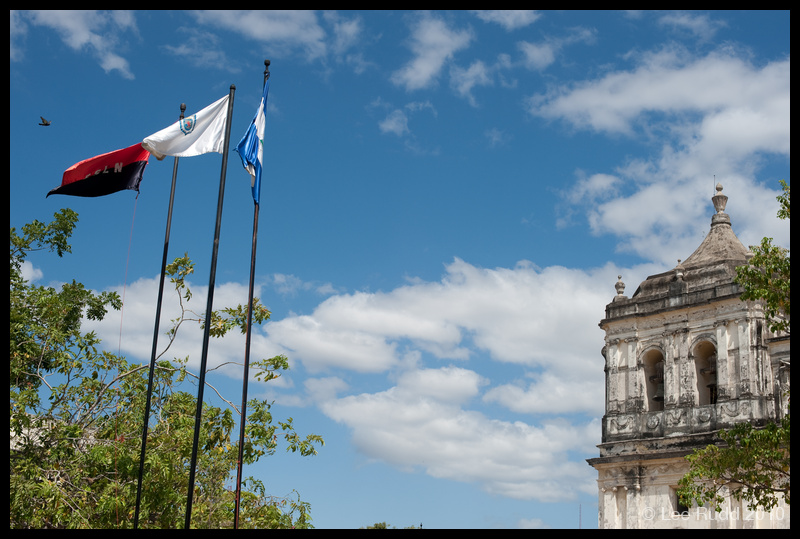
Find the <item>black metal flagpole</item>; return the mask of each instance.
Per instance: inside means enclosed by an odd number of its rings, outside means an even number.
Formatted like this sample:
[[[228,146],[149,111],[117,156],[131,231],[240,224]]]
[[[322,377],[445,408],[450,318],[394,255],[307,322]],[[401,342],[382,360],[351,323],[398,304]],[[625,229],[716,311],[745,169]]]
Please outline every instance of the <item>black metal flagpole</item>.
[[[179,158],[175,156],[174,163],[172,181],[166,227],[158,295],[156,310],[155,323],[147,392],[142,434],[140,461],[134,520],[133,527],[137,530],[139,517],[142,485],[146,448],[146,443],[153,386],[154,374],[161,309],[170,234],[172,214]],[[186,106],[183,102],[180,106],[181,113],[178,120],[184,119]]]
[[[244,373],[239,438],[237,474],[235,500],[234,529],[238,529],[240,505],[240,499],[243,463],[243,456],[245,433],[247,393],[248,389],[249,365],[253,303],[255,267],[259,210],[260,204],[254,201],[253,231],[252,240],[250,272],[246,340],[246,344],[244,360]],[[270,60],[265,60],[264,85],[269,78],[270,74],[269,70]]]
[[[217,259],[225,184],[230,138],[230,133],[235,89],[235,85],[231,84],[230,90],[227,114],[218,200],[214,240],[212,253],[207,302],[204,329],[198,391],[193,444],[190,466],[190,470],[185,519],[185,529],[189,529],[190,525],[199,435],[201,421],[210,329]]]

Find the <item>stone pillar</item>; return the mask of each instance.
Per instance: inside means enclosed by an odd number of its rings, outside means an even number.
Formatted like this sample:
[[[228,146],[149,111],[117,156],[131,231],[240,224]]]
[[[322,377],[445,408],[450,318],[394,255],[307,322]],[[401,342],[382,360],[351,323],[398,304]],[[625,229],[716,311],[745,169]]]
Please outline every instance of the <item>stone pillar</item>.
[[[717,344],[717,354],[716,358],[717,378],[718,402],[722,402],[729,400],[731,392],[731,377],[728,350],[728,334],[727,321],[714,322]]]

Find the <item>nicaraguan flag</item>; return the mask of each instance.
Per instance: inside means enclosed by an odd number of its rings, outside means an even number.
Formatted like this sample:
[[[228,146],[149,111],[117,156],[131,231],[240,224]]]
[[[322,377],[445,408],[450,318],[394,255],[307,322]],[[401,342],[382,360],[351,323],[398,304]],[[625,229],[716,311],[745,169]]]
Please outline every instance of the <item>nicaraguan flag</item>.
[[[259,205],[260,197],[260,190],[263,156],[263,141],[266,117],[265,117],[269,87],[269,79],[264,83],[263,95],[255,116],[244,136],[235,149],[240,155],[243,165],[251,176],[251,185],[254,202]]]
[[[189,157],[211,152],[223,153],[229,96],[228,94],[195,114],[184,118],[164,129],[145,138],[141,145],[160,161],[167,155],[178,157]]]

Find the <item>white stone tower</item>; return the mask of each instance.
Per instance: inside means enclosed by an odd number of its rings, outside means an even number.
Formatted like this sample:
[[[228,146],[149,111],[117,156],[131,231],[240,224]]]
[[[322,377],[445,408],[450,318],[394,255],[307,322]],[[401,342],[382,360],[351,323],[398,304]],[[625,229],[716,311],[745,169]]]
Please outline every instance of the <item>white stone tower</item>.
[[[780,418],[786,411],[786,392],[789,382],[789,337],[770,335],[760,304],[740,300],[741,288],[734,282],[736,267],[747,263],[750,254],[732,231],[730,217],[724,212],[727,199],[718,183],[710,232],[693,254],[670,271],[648,277],[630,298],[626,297],[621,279],[616,283],[617,295],[606,307],[606,315],[599,325],[605,332],[606,408],[602,423],[602,440],[599,457],[587,460],[598,472],[599,506],[599,528],[789,528],[789,507],[780,506],[770,514],[748,512],[746,505],[729,498],[724,512],[717,514],[712,509],[681,507],[676,494],[678,481],[689,469],[684,457],[694,449],[716,442],[715,432],[747,420],[757,425]]]

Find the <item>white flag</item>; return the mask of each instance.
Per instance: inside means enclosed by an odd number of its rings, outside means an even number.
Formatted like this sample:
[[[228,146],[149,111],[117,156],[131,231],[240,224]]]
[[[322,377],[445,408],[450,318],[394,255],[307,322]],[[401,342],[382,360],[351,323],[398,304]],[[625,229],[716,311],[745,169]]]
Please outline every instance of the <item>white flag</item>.
[[[192,116],[186,117],[166,128],[145,138],[142,143],[143,147],[160,161],[167,155],[178,157],[189,157],[211,152],[223,153],[225,126],[227,118],[229,95],[225,96]]]

